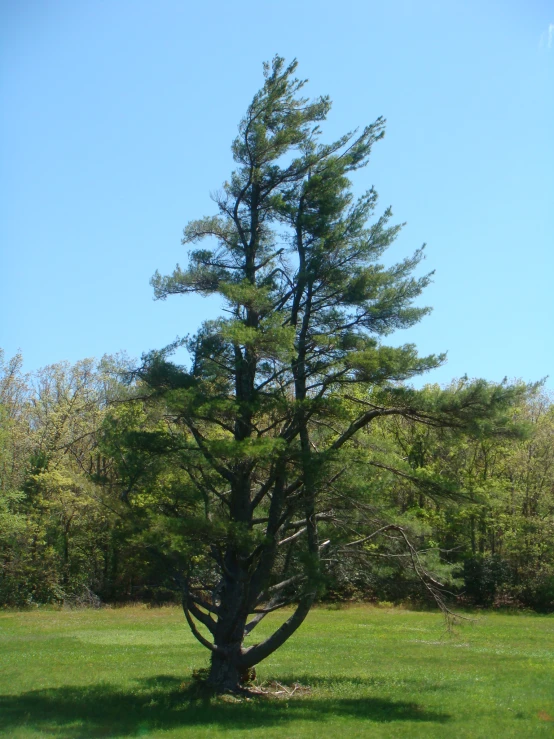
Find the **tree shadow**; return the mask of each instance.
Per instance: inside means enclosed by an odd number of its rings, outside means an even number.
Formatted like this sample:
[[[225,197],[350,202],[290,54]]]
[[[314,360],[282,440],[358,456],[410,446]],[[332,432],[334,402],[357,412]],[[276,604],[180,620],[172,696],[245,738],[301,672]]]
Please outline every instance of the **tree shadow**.
[[[93,739],[112,736],[135,736],[155,730],[167,730],[179,727],[218,725],[222,728],[235,729],[260,728],[274,724],[299,720],[313,720],[324,721],[337,716],[350,717],[377,722],[412,721],[445,722],[449,720],[449,715],[426,710],[413,703],[376,698],[315,698],[310,695],[285,701],[257,699],[236,703],[199,697],[198,691],[174,677],[161,675],[137,682],[136,688],[125,690],[111,684],[98,684],[90,686],[72,686],[30,691],[17,696],[7,695],[0,696],[0,728],[9,733],[21,726],[46,734],[51,732],[61,739]]]

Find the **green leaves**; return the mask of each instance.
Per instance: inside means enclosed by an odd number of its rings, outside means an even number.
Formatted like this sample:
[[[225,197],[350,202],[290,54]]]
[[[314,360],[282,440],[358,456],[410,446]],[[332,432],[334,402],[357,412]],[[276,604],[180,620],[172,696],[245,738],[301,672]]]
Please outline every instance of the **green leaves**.
[[[232,345],[244,347],[254,352],[258,359],[271,358],[282,361],[286,361],[292,359],[295,334],[293,327],[281,325],[280,317],[275,313],[263,318],[256,327],[245,325],[244,321],[237,320],[220,323],[220,334],[224,341],[229,341]]]
[[[349,353],[347,365],[356,371],[356,377],[360,382],[381,385],[387,382],[400,382],[439,366],[445,359],[444,355],[426,357],[422,358],[418,356],[416,347],[412,343],[396,348],[385,346],[375,346],[362,351]]]
[[[286,66],[283,57],[275,56],[271,63],[264,65],[265,82],[262,88],[254,97],[245,117],[240,123],[238,136],[233,143],[232,150],[236,162],[247,167],[259,168],[271,161],[275,161],[292,148],[299,148],[308,141],[314,122],[324,119],[330,108],[329,97],[322,97],[312,103],[298,95],[305,83],[293,77],[297,64],[296,60]]]

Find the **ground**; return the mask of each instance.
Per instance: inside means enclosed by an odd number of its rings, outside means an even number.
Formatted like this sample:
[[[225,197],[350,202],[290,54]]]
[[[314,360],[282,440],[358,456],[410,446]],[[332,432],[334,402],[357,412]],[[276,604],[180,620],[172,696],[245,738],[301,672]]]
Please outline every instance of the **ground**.
[[[554,616],[486,613],[472,614],[477,620],[448,633],[440,614],[357,606],[343,609],[315,608],[300,631],[280,650],[258,667],[258,683],[277,681],[291,691],[295,684],[309,687],[289,696],[284,692],[276,698],[236,701],[230,698],[203,698],[193,686],[192,671],[206,665],[206,653],[190,635],[180,609],[136,607],[100,610],[0,612],[0,736],[15,739],[46,737],[57,739],[94,739],[98,737],[239,737],[289,738],[342,736],[382,738],[413,737],[429,738],[554,737]],[[281,617],[277,614],[264,626],[266,630]]]

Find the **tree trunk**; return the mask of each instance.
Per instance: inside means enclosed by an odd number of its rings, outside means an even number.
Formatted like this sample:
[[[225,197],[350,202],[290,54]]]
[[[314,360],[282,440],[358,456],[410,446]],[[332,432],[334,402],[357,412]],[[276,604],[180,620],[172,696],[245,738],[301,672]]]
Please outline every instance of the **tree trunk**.
[[[212,653],[208,680],[208,684],[217,692],[240,692],[244,668],[241,664],[242,649],[248,612],[246,601],[247,592],[245,590],[246,574],[242,568],[238,565],[236,552],[229,551],[225,559],[225,567],[227,571],[223,578],[223,586],[221,590],[219,610],[217,621],[213,630],[213,640],[216,651]]]
[[[213,653],[212,655],[208,677],[208,684],[216,693],[237,692],[243,690],[249,671],[239,665],[241,650],[241,644],[228,645],[227,654]]]

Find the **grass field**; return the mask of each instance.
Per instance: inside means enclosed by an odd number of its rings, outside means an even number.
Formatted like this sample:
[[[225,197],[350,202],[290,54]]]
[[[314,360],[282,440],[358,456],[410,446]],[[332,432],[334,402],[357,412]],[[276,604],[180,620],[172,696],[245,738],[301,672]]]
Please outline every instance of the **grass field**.
[[[111,610],[0,612],[0,736],[20,739],[33,737],[93,739],[97,737],[260,737],[264,739],[296,737],[483,737],[554,737],[554,616],[481,614],[476,622],[459,628],[450,636],[439,614],[359,607],[337,610],[315,609],[297,635],[258,668],[258,679],[310,685],[310,693],[285,699],[261,699],[233,702],[225,698],[201,699],[190,693],[189,684],[192,669],[206,665],[206,652],[193,639],[178,608],[149,609],[136,607]]]

